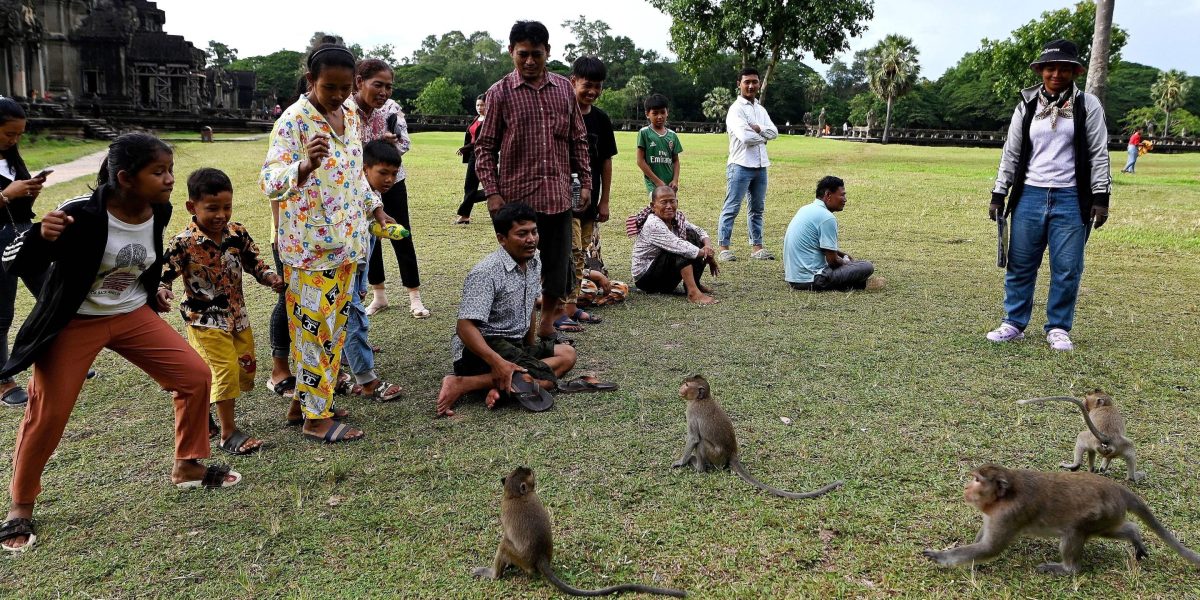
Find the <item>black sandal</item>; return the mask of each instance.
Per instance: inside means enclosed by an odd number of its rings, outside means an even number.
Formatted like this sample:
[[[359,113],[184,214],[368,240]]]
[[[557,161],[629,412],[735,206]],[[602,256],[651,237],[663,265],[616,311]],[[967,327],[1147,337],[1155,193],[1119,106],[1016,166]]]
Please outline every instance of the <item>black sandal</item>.
[[[13,518],[0,523],[0,545],[5,551],[17,553],[25,551],[33,547],[37,539],[35,532],[35,525],[32,519],[26,518]],[[25,544],[19,547],[12,548],[2,544],[12,538],[27,536],[28,540]]]
[[[289,376],[273,384],[271,383],[269,379],[265,382],[267,386],[271,391],[280,396],[289,396],[294,395],[297,379],[293,376]]]
[[[235,430],[229,438],[219,444],[219,448],[229,454],[237,456],[243,456],[253,454],[262,449],[262,444],[254,447],[248,450],[241,450],[244,444],[251,440],[251,437],[240,430]]]
[[[209,489],[217,489],[236,486],[242,479],[241,474],[231,470],[229,465],[219,464],[213,464],[208,466],[202,479],[182,482],[175,484],[178,489],[194,489],[198,488]],[[232,475],[236,478],[232,482],[224,480],[227,475]]]

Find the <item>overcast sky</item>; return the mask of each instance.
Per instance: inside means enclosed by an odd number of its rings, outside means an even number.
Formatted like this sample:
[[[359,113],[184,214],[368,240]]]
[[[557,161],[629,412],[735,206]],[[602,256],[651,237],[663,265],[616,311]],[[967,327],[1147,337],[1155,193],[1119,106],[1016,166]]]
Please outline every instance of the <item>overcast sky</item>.
[[[670,19],[642,0],[603,0],[592,3],[530,0],[510,3],[491,0],[422,0],[337,2],[305,0],[274,2],[249,2],[245,0],[157,0],[158,6],[167,12],[166,32],[182,35],[202,49],[212,38],[238,49],[241,57],[266,54],[282,49],[303,50],[313,31],[324,30],[366,47],[382,43],[394,44],[398,58],[409,57],[425,37],[458,30],[466,34],[483,29],[504,42],[513,21],[520,19],[538,19],[550,28],[552,53],[560,59],[563,46],[573,40],[559,24],[582,14],[590,20],[602,20],[611,26],[611,34],[628,36],[639,46],[668,55]],[[851,51],[842,57],[847,61],[854,51],[871,46],[890,32],[910,36],[919,49],[923,75],[934,80],[968,52],[977,49],[982,38],[1005,38],[1015,28],[1050,10],[1074,5],[1076,0],[875,0],[875,16],[864,35],[851,41]],[[1200,25],[1200,0],[1116,0],[1114,21],[1131,35],[1122,58],[1164,69],[1175,68],[1200,76],[1200,45],[1196,41]],[[351,20],[343,7],[360,6],[361,19]],[[810,59],[804,61],[823,73],[827,67]],[[323,13],[332,17],[324,23],[317,18]]]

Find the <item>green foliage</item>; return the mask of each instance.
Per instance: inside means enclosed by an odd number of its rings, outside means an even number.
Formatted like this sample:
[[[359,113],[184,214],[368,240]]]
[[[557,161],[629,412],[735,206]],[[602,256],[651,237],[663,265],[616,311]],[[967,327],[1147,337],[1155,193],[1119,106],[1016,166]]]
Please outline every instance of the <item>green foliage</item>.
[[[882,141],[887,142],[894,101],[909,92],[916,81],[920,71],[917,49],[910,38],[895,34],[890,34],[868,51],[865,57],[865,66],[870,90],[887,103]]]
[[[1170,70],[1159,74],[1150,91],[1156,106],[1165,112],[1165,116],[1162,135],[1167,136],[1171,135],[1171,113],[1182,106],[1190,90],[1191,82],[1183,72],[1178,70]]]
[[[228,66],[237,59],[238,50],[220,42],[211,39],[205,52],[209,65],[223,68]]]
[[[381,60],[395,68],[399,63],[395,56],[395,49],[393,44],[378,44],[365,51],[363,55],[364,58],[372,58]]]
[[[607,84],[612,87],[623,88],[631,77],[644,73],[646,65],[658,62],[660,58],[655,51],[639,49],[627,36],[610,36],[611,27],[603,21],[588,21],[582,14],[578,19],[563,21],[562,26],[572,33],[576,41],[565,46],[565,54],[568,64],[580,56],[595,56],[605,63],[608,71]]]
[[[513,67],[510,56],[500,41],[493,38],[485,31],[477,31],[467,36],[456,30],[440,36],[431,35],[426,37],[419,48],[415,51],[409,64],[422,67],[407,74],[411,77],[417,77],[422,89],[435,77],[441,76],[462,87],[467,102],[451,114],[460,114],[472,110],[474,97],[484,92],[495,82],[511,71]]]
[[[994,93],[994,88],[999,78],[990,70],[987,57],[980,52],[968,53],[955,67],[950,69],[934,84],[941,106],[940,112],[945,126],[952,129],[990,131],[999,129],[1007,125],[1011,117],[1016,101],[1015,97],[1001,98]]]
[[[1115,124],[1134,108],[1147,107],[1154,103],[1150,95],[1150,89],[1158,75],[1159,70],[1149,66],[1121,61],[1115,64],[1109,74],[1109,82],[1104,105],[1108,123]]]
[[[716,87],[709,91],[705,96],[702,108],[702,112],[705,117],[711,120],[720,121],[724,119],[729,108],[735,99],[735,94],[733,90],[729,88]]]
[[[812,109],[813,101],[808,98],[809,85],[818,85],[823,86],[824,82],[818,73],[802,62],[791,60],[778,62],[773,77],[772,93],[763,99],[764,105],[776,124],[783,124],[789,122],[800,123],[803,113]]]
[[[463,114],[462,108],[463,102],[463,86],[453,83],[447,77],[437,77],[424,88],[414,103],[417,113],[425,115],[450,115]]]
[[[1082,63],[1088,65],[1094,28],[1096,5],[1090,0],[1086,0],[1076,4],[1074,8],[1066,8],[1042,13],[1040,17],[1014,30],[1008,39],[1000,40],[985,39],[979,52],[996,81],[992,89],[997,96],[1007,102],[1014,98],[1019,90],[1040,82],[1038,75],[1029,68],[1030,62],[1039,56],[1045,44],[1056,39],[1068,39],[1078,46]],[[1112,29],[1109,62],[1110,69],[1119,59],[1119,53],[1128,40],[1127,32],[1114,24]]]
[[[600,108],[612,118],[627,118],[634,103],[627,89],[614,89],[610,88],[604,90],[600,96],[596,100],[595,105]]]
[[[256,72],[257,91],[275,98],[281,103],[294,96],[298,80],[303,73],[301,66],[303,61],[304,53],[290,50],[280,50],[268,55],[248,57],[234,61],[227,66],[231,70],[246,70]]]
[[[849,38],[860,35],[873,15],[873,0],[795,0],[788,2],[773,0],[742,0],[737,2],[712,0],[649,0],[652,5],[672,17],[670,46],[688,70],[695,73],[703,70],[728,50],[740,56],[742,66],[758,66],[763,72],[762,90],[765,95],[774,68],[780,61],[808,56],[826,62],[848,47]]]
[[[1156,106],[1145,106],[1128,111],[1120,121],[1122,132],[1127,134],[1132,132],[1137,126],[1143,126],[1148,122],[1154,123],[1156,137],[1163,136],[1166,113]],[[1171,130],[1173,135],[1181,135],[1181,132],[1186,131],[1190,138],[1200,135],[1200,118],[1183,108],[1173,110],[1170,116]]]

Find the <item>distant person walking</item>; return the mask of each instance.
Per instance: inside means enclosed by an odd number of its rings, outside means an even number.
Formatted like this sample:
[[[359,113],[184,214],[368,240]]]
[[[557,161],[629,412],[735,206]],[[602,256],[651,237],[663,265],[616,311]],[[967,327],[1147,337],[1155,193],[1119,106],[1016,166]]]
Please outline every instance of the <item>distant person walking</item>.
[[[1052,349],[1066,352],[1074,347],[1069,335],[1073,325],[1076,302],[1084,265],[1083,250],[1092,228],[1098,229],[1107,221],[1111,182],[1104,111],[1099,99],[1078,89],[1073,82],[1084,69],[1075,44],[1064,39],[1047,43],[1042,54],[1029,66],[1041,76],[1044,83],[1024,90],[1012,117],[988,213],[993,220],[1012,217],[1003,307],[1006,314],[1000,326],[986,335],[987,339],[997,343],[1021,340],[1031,317],[1037,274],[1044,254],[1049,248],[1051,279],[1046,305],[1046,339]]]
[[[1135,166],[1138,159],[1142,140],[1142,127],[1137,127],[1131,136],[1128,143],[1128,158],[1127,162],[1121,172],[1131,174],[1135,172]]]
[[[480,187],[480,182],[475,170],[475,156],[474,145],[486,116],[487,107],[484,94],[480,94],[476,99],[475,107],[478,115],[465,132],[463,146],[457,151],[466,167],[463,199],[457,211],[457,215],[453,223],[457,225],[469,225],[474,204],[485,201],[486,197]]]
[[[736,261],[736,256],[730,248],[734,221],[740,211],[743,199],[749,193],[748,219],[749,242],[752,248],[751,259],[773,260],[774,256],[762,246],[763,217],[767,187],[767,171],[770,164],[765,144],[778,137],[778,130],[757,98],[761,84],[758,70],[747,68],[740,72],[738,82],[740,95],[728,109],[726,124],[729,139],[729,150],[727,164],[727,193],[718,224],[719,261]]]

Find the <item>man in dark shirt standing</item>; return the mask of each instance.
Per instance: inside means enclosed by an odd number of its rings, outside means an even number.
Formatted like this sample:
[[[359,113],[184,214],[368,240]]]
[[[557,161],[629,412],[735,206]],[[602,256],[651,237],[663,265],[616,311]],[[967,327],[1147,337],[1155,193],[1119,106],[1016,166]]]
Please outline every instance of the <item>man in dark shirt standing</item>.
[[[569,295],[573,289],[571,175],[577,173],[582,183],[580,208],[586,207],[591,200],[592,176],[589,164],[586,128],[570,80],[545,69],[549,51],[548,32],[544,25],[535,21],[518,21],[511,30],[509,50],[515,70],[491,86],[487,93],[488,116],[476,141],[476,171],[487,197],[488,211],[493,214],[506,204],[520,202],[528,204],[536,211],[542,264],[542,309],[537,332],[542,338],[559,339],[553,322],[560,312],[561,300]]]

